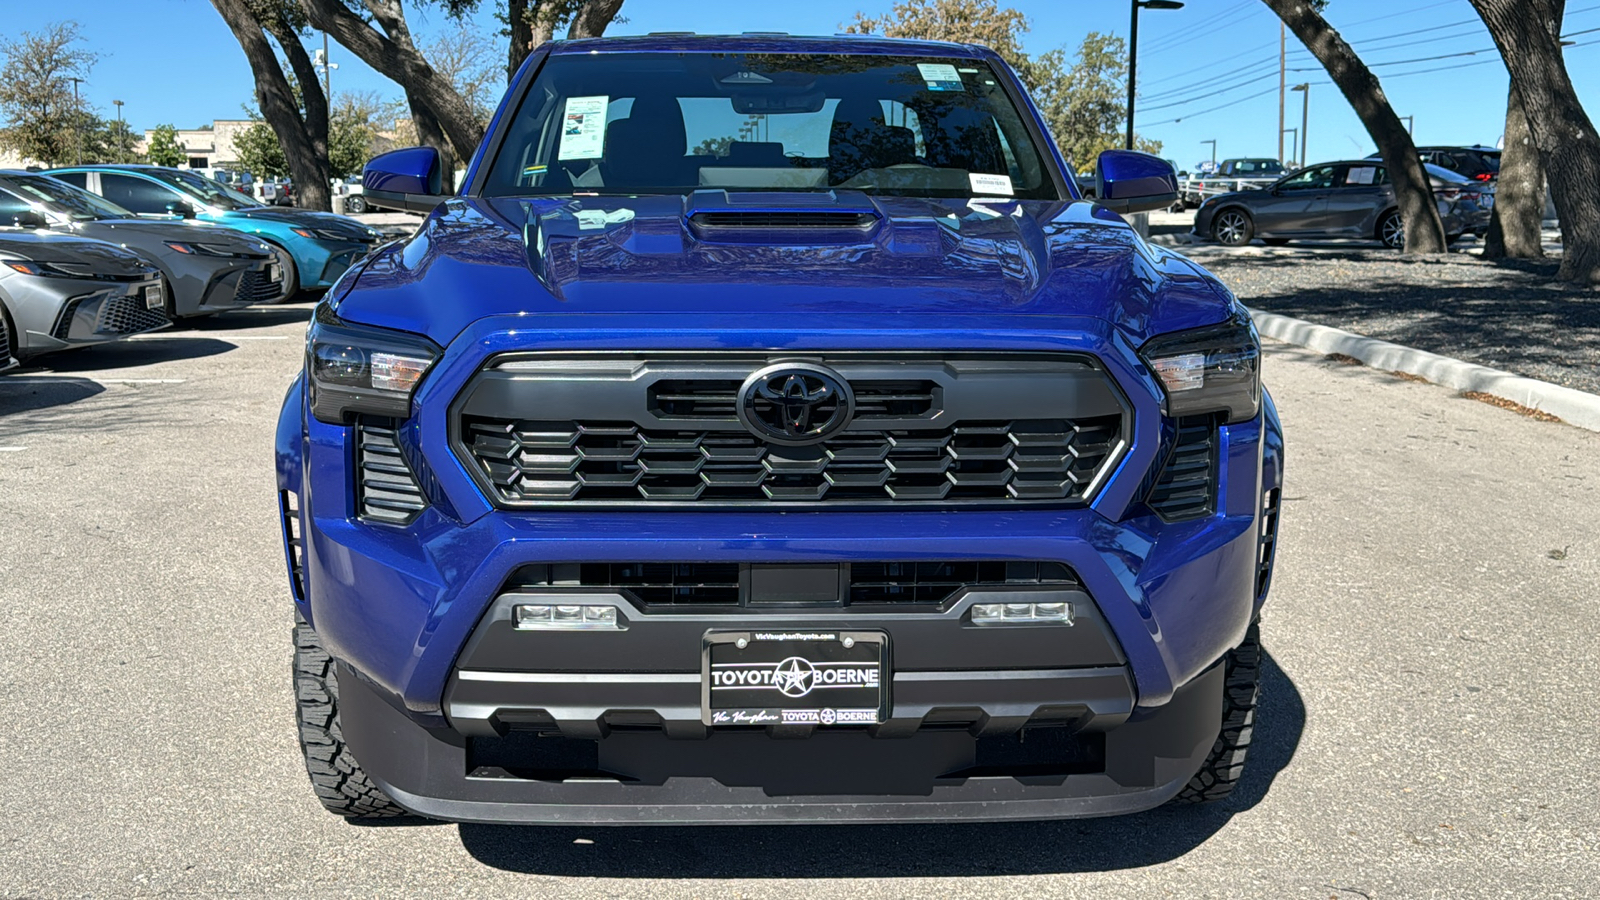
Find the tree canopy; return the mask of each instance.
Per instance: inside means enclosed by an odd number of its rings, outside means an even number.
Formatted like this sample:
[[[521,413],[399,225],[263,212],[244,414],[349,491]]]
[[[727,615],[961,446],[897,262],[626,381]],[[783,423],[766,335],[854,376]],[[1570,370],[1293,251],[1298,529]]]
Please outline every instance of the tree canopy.
[[[88,104],[75,94],[73,78],[86,78],[99,56],[80,46],[79,25],[70,21],[50,24],[38,32],[22,32],[18,40],[0,40],[0,114],[4,124],[0,128],[0,145],[28,158],[50,165],[68,163],[92,157],[91,136],[103,126]]]

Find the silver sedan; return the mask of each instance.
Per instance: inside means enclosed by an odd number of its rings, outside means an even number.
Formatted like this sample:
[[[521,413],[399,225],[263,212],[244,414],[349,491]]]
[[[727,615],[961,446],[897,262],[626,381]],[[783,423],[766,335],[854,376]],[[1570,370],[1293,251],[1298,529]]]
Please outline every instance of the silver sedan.
[[[1266,244],[1283,244],[1294,238],[1372,238],[1396,249],[1404,245],[1403,225],[1386,167],[1376,159],[1317,164],[1294,172],[1264,188],[1223,194],[1207,199],[1197,211],[1193,234],[1229,245],[1244,245],[1259,236]],[[1486,233],[1494,200],[1494,187],[1470,180],[1448,170],[1425,164],[1447,237],[1451,242],[1469,233]]]
[[[122,247],[100,241],[37,231],[7,233],[0,229],[0,314],[8,346],[0,354],[25,359],[46,352],[101,343],[167,326],[166,300],[161,271]]]
[[[167,313],[174,318],[202,316],[283,298],[287,285],[282,260],[263,241],[225,227],[191,220],[162,221],[138,218],[135,214],[100,197],[49,176],[12,170],[0,170],[0,227],[43,228],[121,245],[158,266],[166,282]]]

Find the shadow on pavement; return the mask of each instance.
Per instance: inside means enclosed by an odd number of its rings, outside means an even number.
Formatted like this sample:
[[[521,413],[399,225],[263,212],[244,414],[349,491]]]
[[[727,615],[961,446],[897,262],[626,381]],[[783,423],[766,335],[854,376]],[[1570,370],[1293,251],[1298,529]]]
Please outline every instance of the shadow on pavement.
[[[30,377],[25,374],[19,377],[0,376],[0,417],[68,405],[97,395],[106,391],[104,386],[90,379],[66,376],[38,376]]]
[[[182,321],[174,326],[181,333],[203,333],[209,331],[234,331],[270,327],[286,324],[309,324],[313,306],[297,303],[292,305],[287,304],[251,307],[204,318]]]
[[[1303,699],[1269,653],[1263,655],[1262,688],[1255,737],[1244,780],[1228,800],[1210,806],[1167,806],[1149,812],[1117,818],[1047,822],[877,826],[617,827],[533,827],[460,825],[463,847],[480,863],[507,871],[564,876],[628,878],[756,878],[943,877],[1041,874],[1138,868],[1178,858],[1206,841],[1236,814],[1260,803],[1294,755],[1307,719]]]
[[[105,371],[214,356],[236,349],[237,345],[220,339],[186,337],[170,340],[161,339],[168,332],[158,332],[145,339],[134,341],[117,341],[76,350],[54,353],[39,359],[38,371],[28,370],[17,374],[41,377],[52,374]]]

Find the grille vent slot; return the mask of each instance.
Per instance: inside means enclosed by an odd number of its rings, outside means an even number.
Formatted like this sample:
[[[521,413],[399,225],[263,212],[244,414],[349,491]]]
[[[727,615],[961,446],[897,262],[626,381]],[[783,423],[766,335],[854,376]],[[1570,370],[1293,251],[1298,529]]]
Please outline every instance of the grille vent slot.
[[[109,298],[102,302],[96,327],[96,333],[125,335],[154,330],[170,323],[163,309],[148,309],[141,289],[137,294]]]
[[[722,421],[737,421],[736,407],[742,382],[729,380],[697,379],[662,379],[649,387],[650,408],[656,414],[675,419],[698,419]],[[851,386],[856,398],[856,419],[921,417],[933,411],[938,399],[938,388],[934,381],[923,379],[904,380],[857,380]]]
[[[298,499],[296,495],[289,491],[280,491],[280,511],[291,579],[292,592],[296,601],[305,602],[304,550],[300,526]]]
[[[825,229],[868,229],[878,220],[874,214],[867,212],[811,211],[702,211],[690,216],[691,223],[705,228],[786,229],[820,228]]]
[[[506,589],[575,588],[627,592],[645,606],[661,609],[710,606],[728,608],[752,605],[752,564],[627,562],[538,565],[523,566],[515,572]],[[968,587],[1083,589],[1080,581],[1066,564],[1043,561],[893,561],[840,563],[842,601],[848,605],[938,606]],[[764,570],[783,569],[783,564],[756,564]],[[783,597],[767,597],[756,603],[782,602]],[[817,563],[794,566],[815,573]],[[839,601],[824,601],[817,605],[839,606]]]
[[[1148,505],[1165,520],[1174,521],[1202,517],[1214,513],[1219,436],[1215,418],[1207,415],[1180,418],[1171,452],[1156,483],[1148,496]]]
[[[357,502],[360,518],[391,524],[408,524],[428,505],[422,490],[399,446],[393,420],[363,417],[357,421],[358,463]]]
[[[1281,489],[1275,488],[1266,492],[1263,503],[1258,560],[1258,570],[1256,592],[1258,599],[1264,596],[1270,583],[1275,557],[1281,498]]]

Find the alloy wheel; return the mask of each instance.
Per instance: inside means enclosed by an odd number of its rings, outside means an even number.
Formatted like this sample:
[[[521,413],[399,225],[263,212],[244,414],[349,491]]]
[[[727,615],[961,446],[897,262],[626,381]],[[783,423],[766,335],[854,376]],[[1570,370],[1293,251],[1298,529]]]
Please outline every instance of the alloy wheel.
[[[1242,213],[1235,211],[1228,211],[1219,216],[1214,227],[1214,231],[1217,238],[1221,243],[1229,245],[1238,245],[1244,243],[1247,239],[1247,224]]]
[[[1404,235],[1403,220],[1397,212],[1391,212],[1382,222],[1380,228],[1380,239],[1385,246],[1394,249],[1401,249],[1404,244]]]

